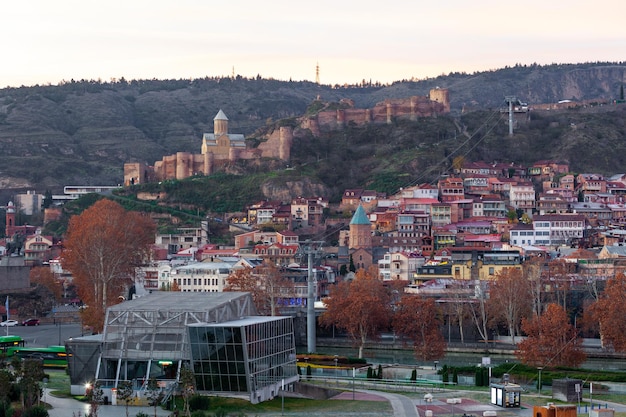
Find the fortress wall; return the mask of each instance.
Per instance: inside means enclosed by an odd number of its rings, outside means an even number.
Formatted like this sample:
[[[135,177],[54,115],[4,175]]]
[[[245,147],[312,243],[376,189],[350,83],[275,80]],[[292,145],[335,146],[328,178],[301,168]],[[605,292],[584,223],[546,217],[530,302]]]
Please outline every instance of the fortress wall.
[[[161,164],[155,163],[155,170],[157,174],[158,179],[171,179],[176,178],[176,155],[170,155],[168,156],[164,156],[161,162]]]
[[[283,126],[271,133],[266,141],[260,144],[257,149],[259,150],[262,157],[274,158],[278,158],[284,161],[288,161],[290,157],[290,151],[293,140],[293,128]]]
[[[143,164],[139,163],[124,163],[124,185],[129,186],[135,184],[139,184],[144,182],[146,178],[143,178]]]

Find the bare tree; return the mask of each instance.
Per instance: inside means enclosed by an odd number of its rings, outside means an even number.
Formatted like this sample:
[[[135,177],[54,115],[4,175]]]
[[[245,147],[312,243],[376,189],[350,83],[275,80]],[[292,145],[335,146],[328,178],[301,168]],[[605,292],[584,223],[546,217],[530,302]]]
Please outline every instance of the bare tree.
[[[505,268],[496,275],[496,280],[491,283],[490,288],[489,309],[494,318],[502,320],[507,326],[512,343],[516,344],[515,337],[519,332],[519,328],[522,317],[526,316],[531,312],[527,300],[531,293],[531,288],[530,283],[522,274],[522,270],[515,268]]]

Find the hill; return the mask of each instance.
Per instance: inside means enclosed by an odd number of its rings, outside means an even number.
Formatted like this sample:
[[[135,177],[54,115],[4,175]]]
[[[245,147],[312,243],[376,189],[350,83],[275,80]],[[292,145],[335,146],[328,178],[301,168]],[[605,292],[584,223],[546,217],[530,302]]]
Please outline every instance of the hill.
[[[593,112],[583,108],[556,114],[536,114],[528,125],[517,130],[514,140],[502,140],[507,135],[505,122],[490,127],[486,122],[502,104],[505,95],[514,95],[530,104],[554,102],[562,99],[610,101],[618,97],[625,75],[626,65],[622,63],[589,63],[545,66],[520,66],[473,74],[456,73],[425,80],[405,80],[389,85],[333,86],[262,79],[126,80],[105,83],[85,80],[68,82],[60,85],[0,89],[0,142],[4,158],[0,159],[0,183],[4,190],[34,189],[59,191],[64,184],[108,185],[121,183],[123,162],[144,161],[150,164],[166,155],[181,151],[198,152],[202,133],[212,131],[212,119],[220,108],[229,116],[229,131],[253,136],[260,127],[270,126],[278,120],[302,115],[317,96],[328,103],[347,98],[353,100],[356,107],[370,107],[386,99],[423,95],[436,86],[449,89],[452,109],[449,117],[360,128],[352,127],[317,138],[306,136],[293,145],[291,167],[297,170],[291,175],[303,175],[321,183],[331,197],[336,197],[343,187],[368,186],[388,189],[415,181],[435,164],[435,171],[446,171],[440,164],[462,151],[470,159],[526,161],[551,157],[569,160],[576,171],[614,172],[622,169],[623,111],[619,105]],[[236,167],[239,173],[254,173],[272,166],[257,165]]]

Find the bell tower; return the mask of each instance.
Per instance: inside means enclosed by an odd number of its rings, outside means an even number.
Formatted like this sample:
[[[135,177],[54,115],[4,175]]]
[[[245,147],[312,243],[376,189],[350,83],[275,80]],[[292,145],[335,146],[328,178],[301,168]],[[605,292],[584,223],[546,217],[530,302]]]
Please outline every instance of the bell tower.
[[[5,236],[9,237],[12,235],[15,228],[15,221],[16,215],[14,203],[10,200],[9,202],[6,209],[6,219]]]

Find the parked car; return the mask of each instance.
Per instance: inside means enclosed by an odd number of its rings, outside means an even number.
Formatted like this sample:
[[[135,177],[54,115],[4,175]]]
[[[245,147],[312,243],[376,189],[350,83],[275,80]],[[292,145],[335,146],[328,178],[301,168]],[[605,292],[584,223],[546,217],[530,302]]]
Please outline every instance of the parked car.
[[[7,321],[0,322],[0,327],[5,327],[16,326],[19,324],[18,321],[14,320],[5,320]]]
[[[39,319],[31,318],[26,320],[25,319],[22,323],[22,326],[38,326],[40,323]]]

